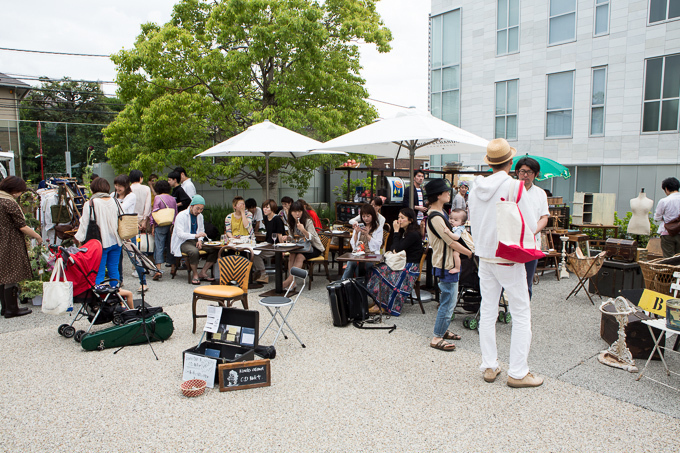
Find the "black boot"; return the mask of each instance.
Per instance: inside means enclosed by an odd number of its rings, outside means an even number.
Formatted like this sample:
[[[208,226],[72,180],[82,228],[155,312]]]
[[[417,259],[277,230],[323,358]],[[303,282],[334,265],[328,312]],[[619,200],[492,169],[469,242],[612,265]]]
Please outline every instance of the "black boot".
[[[5,304],[4,302],[5,308],[4,317],[8,319],[10,318],[27,315],[33,312],[32,310],[27,308],[19,308],[17,299],[18,293],[18,287],[15,285],[9,286],[5,284],[4,294]]]
[[[5,285],[3,284],[4,285],[0,285],[0,299],[1,305],[0,316],[4,316],[5,310],[5,304],[4,291]]]

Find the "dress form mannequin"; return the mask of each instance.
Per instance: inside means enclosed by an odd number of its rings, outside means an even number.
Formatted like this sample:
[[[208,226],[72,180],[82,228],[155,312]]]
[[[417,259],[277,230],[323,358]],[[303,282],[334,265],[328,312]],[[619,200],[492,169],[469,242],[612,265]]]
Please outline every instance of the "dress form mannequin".
[[[653,206],[653,200],[647,198],[643,187],[638,197],[630,200],[630,205],[632,213],[632,217],[628,225],[627,234],[645,235],[649,235],[650,231],[649,214]]]

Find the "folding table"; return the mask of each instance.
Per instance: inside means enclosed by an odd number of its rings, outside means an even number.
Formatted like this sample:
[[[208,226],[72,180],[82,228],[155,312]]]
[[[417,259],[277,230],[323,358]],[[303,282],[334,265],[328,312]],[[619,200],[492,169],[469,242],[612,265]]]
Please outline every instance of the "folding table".
[[[655,344],[645,365],[636,380],[639,381],[643,376],[655,352],[658,351],[666,372],[667,376],[674,375],[680,376],[680,373],[670,371],[661,350],[679,353],[670,348],[660,345],[661,339],[665,338],[662,332],[666,332],[666,337],[670,338],[674,335],[680,335],[680,331],[669,329],[666,325],[666,319],[662,318],[657,319],[647,320],[642,320],[643,323],[647,325]],[[648,376],[643,377],[680,392],[680,388],[669,385],[652,378]],[[657,338],[654,333],[654,329],[660,330],[661,332]]]

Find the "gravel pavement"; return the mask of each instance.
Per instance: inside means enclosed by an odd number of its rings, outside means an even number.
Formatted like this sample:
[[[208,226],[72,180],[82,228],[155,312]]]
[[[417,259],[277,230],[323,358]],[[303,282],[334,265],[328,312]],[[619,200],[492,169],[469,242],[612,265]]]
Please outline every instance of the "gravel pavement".
[[[499,355],[503,371],[494,384],[485,383],[478,368],[480,361],[478,333],[463,328],[460,314],[450,328],[464,336],[455,352],[436,351],[428,346],[436,311],[436,302],[425,303],[425,316],[417,305],[405,307],[402,316],[386,320],[399,326],[393,333],[332,327],[324,277],[316,276],[312,291],[305,290],[289,320],[308,347],[303,350],[293,336],[277,340],[277,356],[272,362],[272,386],[224,393],[212,388],[196,399],[181,396],[182,351],[196,344],[201,334],[191,334],[191,287],[181,271],[175,280],[149,281],[148,303],[163,307],[174,321],[175,332],[167,342],[152,344],[160,360],[156,361],[147,345],[129,347],[114,356],[113,351],[86,352],[74,341],[57,335],[57,326],[69,319],[68,315],[53,316],[41,314],[38,306],[32,315],[0,321],[0,352],[3,363],[0,382],[0,451],[50,451],[79,452],[104,451],[340,451],[678,451],[680,432],[680,394],[649,380],[634,381],[637,375],[599,364],[596,355],[608,345],[599,337],[600,313],[583,294],[563,300],[576,283],[575,277],[558,282],[547,273],[533,289],[533,339],[529,365],[533,372],[546,378],[543,386],[535,389],[511,389],[505,384],[511,325],[497,324]],[[250,308],[260,310],[262,328],[269,316],[257,303],[257,294],[274,286],[250,291]],[[677,375],[666,380],[659,362],[653,362],[647,373],[679,387]],[[128,290],[138,286],[127,270],[125,276]],[[680,360],[668,358],[671,369],[680,370]],[[269,331],[261,343],[270,344],[274,335]]]

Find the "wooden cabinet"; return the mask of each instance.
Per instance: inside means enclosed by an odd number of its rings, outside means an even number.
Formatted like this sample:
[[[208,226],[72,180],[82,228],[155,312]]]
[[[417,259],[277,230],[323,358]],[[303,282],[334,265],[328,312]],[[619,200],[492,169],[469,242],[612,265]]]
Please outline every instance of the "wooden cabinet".
[[[607,225],[612,225],[614,221],[614,214],[616,198],[616,194],[575,192],[573,201],[572,224],[590,224],[588,223]]]

